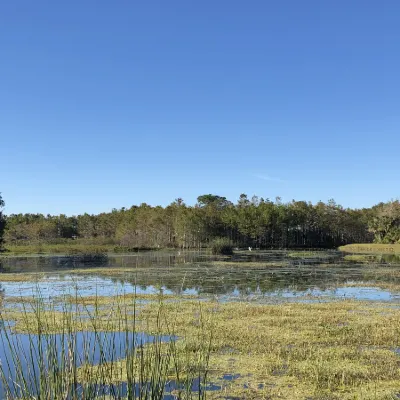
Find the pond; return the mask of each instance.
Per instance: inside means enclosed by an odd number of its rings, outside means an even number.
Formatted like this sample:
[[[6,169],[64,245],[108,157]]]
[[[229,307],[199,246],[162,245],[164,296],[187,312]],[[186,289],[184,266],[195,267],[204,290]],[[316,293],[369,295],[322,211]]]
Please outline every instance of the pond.
[[[400,259],[396,256],[347,255],[337,251],[238,251],[231,257],[213,256],[205,252],[144,252],[139,254],[111,255],[96,258],[73,256],[0,257],[0,312],[29,312],[28,299],[40,297],[45,301],[43,311],[49,303],[53,313],[66,312],[65,300],[75,296],[83,299],[121,295],[137,295],[139,308],[134,312],[141,313],[140,305],[147,306],[162,293],[166,302],[177,306],[177,310],[194,319],[186,322],[193,337],[197,337],[190,327],[199,322],[189,303],[184,306],[180,299],[194,299],[200,304],[210,304],[211,310],[222,315],[215,323],[220,324],[219,339],[230,341],[226,348],[223,343],[215,356],[212,377],[207,383],[195,377],[190,381],[190,390],[223,391],[227,398],[246,398],[246,394],[236,395],[242,390],[259,390],[267,398],[275,390],[290,399],[297,383],[300,398],[307,398],[314,384],[312,375],[304,377],[303,366],[306,359],[314,368],[316,357],[325,352],[333,352],[336,356],[326,353],[327,360],[333,360],[332,368],[337,368],[336,357],[343,359],[344,374],[350,373],[346,365],[357,359],[359,371],[363,371],[365,357],[385,357],[385,362],[379,361],[380,377],[392,372],[395,377],[394,367],[383,372],[386,365],[397,365],[398,350],[397,317],[400,307]],[[155,334],[151,328],[147,331],[129,332],[128,340],[125,332],[81,330],[74,332],[74,349],[78,367],[88,364],[95,366],[126,359],[127,353],[137,346],[159,342],[164,344],[182,340],[182,335]],[[5,372],[11,382],[16,378],[15,362],[7,348],[5,337],[9,335],[22,360],[19,364],[27,374],[33,392],[37,393],[34,363],[29,360],[30,350],[42,348],[47,355],[49,346],[57,350],[57,363],[62,361],[68,347],[68,336],[57,334],[47,335],[44,342],[34,333],[25,333],[14,330],[18,320],[6,320],[0,328],[0,359],[4,365],[9,365]],[[140,392],[149,385],[148,381],[128,384],[126,378],[111,384],[98,381],[87,384],[80,382],[77,388],[78,398],[86,398],[85,391],[90,390],[105,398],[125,397],[132,389],[139,398]],[[74,310],[82,321],[86,313],[112,319],[107,310],[110,306],[106,297],[99,306],[81,301]],[[267,382],[253,366],[255,359],[244,351],[250,345],[259,357],[256,362],[274,362]],[[186,385],[172,377],[162,383],[163,399],[176,399],[176,393]],[[364,329],[386,331],[386,336],[374,333],[360,336],[358,332]],[[249,342],[241,345],[239,337],[235,337],[235,330],[248,326],[241,334]],[[335,338],[342,338],[348,349],[344,352]],[[282,354],[294,364],[290,369],[278,354]],[[349,378],[349,389],[355,379],[362,375],[354,374],[355,378]],[[325,364],[320,364],[321,373],[325,373]],[[265,360],[264,353],[268,347],[270,352]],[[251,307],[252,313],[247,314],[246,307]],[[322,334],[326,341],[318,341]],[[275,334],[269,338],[269,329]],[[263,341],[258,349],[257,340]],[[264,311],[258,315],[260,306]],[[241,318],[247,318],[245,325]]]
[[[0,259],[0,292],[3,299],[24,296],[30,296],[38,292],[45,298],[49,298],[78,292],[80,296],[108,296],[125,293],[152,294],[162,293],[170,295],[193,295],[203,298],[215,298],[222,301],[234,301],[241,300],[261,302],[294,301],[313,301],[350,298],[363,300],[399,302],[399,294],[396,285],[400,284],[400,261],[393,255],[351,259],[339,252],[299,252],[277,251],[241,252],[230,258],[213,257],[206,253],[196,252],[177,253],[160,251],[131,255],[109,256],[100,263],[67,256],[23,257],[13,257]]]

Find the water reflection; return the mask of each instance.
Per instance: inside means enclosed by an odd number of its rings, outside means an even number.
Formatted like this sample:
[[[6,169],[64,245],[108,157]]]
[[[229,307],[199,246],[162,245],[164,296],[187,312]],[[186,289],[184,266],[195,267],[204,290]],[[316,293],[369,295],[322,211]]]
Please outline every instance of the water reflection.
[[[98,256],[78,255],[72,255],[68,256],[64,255],[46,256],[36,255],[38,256],[14,256],[6,257],[2,258],[3,268],[0,261],[0,272],[21,272],[32,271],[49,272],[57,270],[62,270],[74,268],[106,267],[110,268],[117,267],[138,268],[156,266],[170,266],[202,261],[212,259],[207,252],[174,252],[150,251],[148,252],[129,254],[113,254],[106,256],[102,255]]]
[[[130,255],[117,255],[108,257],[103,266],[99,267],[98,263],[65,256],[43,257],[12,257],[3,260],[3,271],[16,272],[39,271],[44,273],[44,278],[36,282],[2,282],[2,288],[7,297],[31,295],[39,290],[43,296],[48,297],[79,291],[79,295],[112,295],[124,293],[154,294],[161,292],[168,294],[190,294],[206,297],[214,296],[226,301],[242,298],[257,300],[268,297],[290,299],[317,297],[356,298],[368,300],[398,301],[398,294],[376,288],[364,288],[366,282],[379,281],[394,284],[400,284],[398,256],[392,255],[373,257],[369,263],[353,261],[349,262],[342,253],[334,251],[309,254],[309,252],[290,254],[286,251],[262,251],[264,252],[238,253],[232,258],[217,258],[203,252],[176,253],[172,252],[152,252]],[[353,288],[344,287],[350,282]]]

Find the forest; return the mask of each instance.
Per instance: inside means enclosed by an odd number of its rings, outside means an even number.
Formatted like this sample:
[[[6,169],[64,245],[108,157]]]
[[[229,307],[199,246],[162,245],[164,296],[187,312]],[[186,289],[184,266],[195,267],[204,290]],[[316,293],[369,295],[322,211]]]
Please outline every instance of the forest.
[[[75,240],[111,244],[128,248],[200,248],[208,246],[215,239],[224,238],[236,247],[247,246],[258,248],[332,248],[351,243],[398,243],[400,239],[400,204],[398,200],[378,204],[370,208],[356,209],[344,208],[333,201],[313,203],[304,201],[292,201],[284,204],[279,197],[273,201],[255,196],[250,198],[243,193],[235,204],[225,197],[209,194],[198,196],[195,206],[188,206],[180,197],[166,207],[142,204],[128,208],[115,209],[97,215],[85,214],[75,216],[31,214],[17,214],[5,215],[0,212],[0,238],[7,244],[13,245],[37,243],[59,243]],[[0,211],[5,202],[0,198]]]

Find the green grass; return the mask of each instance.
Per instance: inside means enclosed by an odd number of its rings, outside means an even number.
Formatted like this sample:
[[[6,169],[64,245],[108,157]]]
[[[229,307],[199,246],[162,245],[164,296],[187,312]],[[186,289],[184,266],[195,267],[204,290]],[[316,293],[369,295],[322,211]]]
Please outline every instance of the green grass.
[[[376,254],[385,253],[400,253],[400,244],[373,244],[370,243],[366,244],[355,244],[347,245],[339,247],[340,251],[352,253],[372,253]]]

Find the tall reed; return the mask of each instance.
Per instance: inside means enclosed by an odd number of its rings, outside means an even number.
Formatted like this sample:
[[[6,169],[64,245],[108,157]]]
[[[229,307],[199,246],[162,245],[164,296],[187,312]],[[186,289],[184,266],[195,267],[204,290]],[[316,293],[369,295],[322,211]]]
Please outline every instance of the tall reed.
[[[79,400],[102,399],[152,400],[170,398],[183,399],[205,399],[209,356],[211,345],[211,337],[202,324],[199,325],[198,345],[186,347],[174,333],[174,324],[163,317],[163,302],[159,301],[156,321],[138,321],[138,309],[135,298],[128,303],[122,295],[105,309],[96,302],[92,308],[64,301],[58,306],[53,302],[47,302],[39,293],[33,302],[23,305],[21,326],[24,333],[15,330],[5,314],[0,312],[0,338],[2,349],[0,353],[0,397],[11,400]],[[140,330],[146,326],[153,333],[147,336]]]

